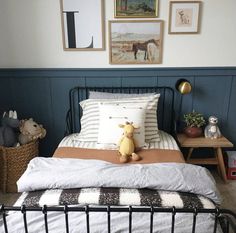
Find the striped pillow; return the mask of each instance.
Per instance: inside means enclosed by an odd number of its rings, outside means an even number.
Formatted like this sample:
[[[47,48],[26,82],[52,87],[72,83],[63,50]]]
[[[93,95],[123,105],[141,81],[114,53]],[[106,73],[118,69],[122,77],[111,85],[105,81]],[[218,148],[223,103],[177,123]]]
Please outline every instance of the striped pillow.
[[[113,93],[105,92],[93,91],[89,91],[89,99],[115,99],[128,98],[141,97],[155,95],[155,93]]]
[[[118,105],[122,104],[123,105],[128,104],[126,105],[134,104],[136,105],[140,103],[140,105],[146,104],[147,105],[145,121],[145,142],[161,141],[158,133],[157,114],[157,110],[158,100],[161,94],[157,94],[144,97],[140,97],[124,99],[89,99],[79,102],[83,110],[83,115],[81,119],[81,130],[77,140],[84,141],[98,141],[99,119],[99,104],[106,103]]]

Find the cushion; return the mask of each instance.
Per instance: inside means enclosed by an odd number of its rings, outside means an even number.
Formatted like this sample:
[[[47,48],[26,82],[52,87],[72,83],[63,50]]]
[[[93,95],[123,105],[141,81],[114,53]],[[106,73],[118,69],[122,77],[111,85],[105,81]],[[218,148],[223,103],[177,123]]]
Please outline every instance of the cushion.
[[[126,98],[117,100],[115,99],[89,99],[79,102],[83,110],[83,114],[81,120],[81,130],[77,140],[84,141],[97,141],[98,137],[99,125],[99,104],[101,103],[124,104],[141,104],[141,108],[144,103],[147,105],[145,121],[145,142],[154,141],[160,141],[160,138],[158,132],[157,117],[156,112],[157,114],[157,108],[158,100],[161,94],[155,94],[155,95],[144,97]]]
[[[145,121],[146,105],[143,106],[130,104],[131,105],[123,104],[118,105],[102,103],[99,106],[99,113],[100,117],[99,120],[98,143],[106,144],[109,143],[117,145],[119,141],[123,134],[123,129],[119,127],[119,124],[125,124],[125,122],[132,122],[140,128],[134,130],[134,138],[137,143],[137,147],[143,147],[145,143],[145,129],[144,125]]]
[[[89,99],[115,99],[128,98],[139,97],[152,96],[156,94],[154,93],[136,93],[132,94],[124,93],[115,93],[103,92],[93,91],[89,91]]]

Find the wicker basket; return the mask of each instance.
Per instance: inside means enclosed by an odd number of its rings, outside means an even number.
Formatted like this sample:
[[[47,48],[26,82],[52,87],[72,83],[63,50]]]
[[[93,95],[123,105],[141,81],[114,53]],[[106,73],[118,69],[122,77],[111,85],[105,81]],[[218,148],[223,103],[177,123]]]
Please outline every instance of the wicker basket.
[[[24,172],[25,171],[30,160],[36,156],[38,156],[38,141],[34,141],[27,144],[17,147],[0,147],[0,189],[4,192],[17,192],[17,188],[16,183],[17,181]]]

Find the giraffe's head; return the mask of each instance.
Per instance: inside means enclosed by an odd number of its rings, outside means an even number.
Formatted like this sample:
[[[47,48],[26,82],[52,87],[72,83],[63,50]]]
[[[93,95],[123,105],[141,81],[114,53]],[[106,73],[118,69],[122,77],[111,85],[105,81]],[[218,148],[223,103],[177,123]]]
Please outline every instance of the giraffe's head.
[[[133,138],[133,136],[134,130],[140,128],[136,126],[132,123],[134,122],[127,122],[123,125],[124,124],[119,124],[119,127],[124,129],[124,136],[125,136],[129,138]]]

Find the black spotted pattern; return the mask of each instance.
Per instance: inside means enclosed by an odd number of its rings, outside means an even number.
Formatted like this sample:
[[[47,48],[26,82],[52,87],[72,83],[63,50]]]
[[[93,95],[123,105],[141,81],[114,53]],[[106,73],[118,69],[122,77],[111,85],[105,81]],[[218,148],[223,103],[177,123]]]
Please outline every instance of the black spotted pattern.
[[[145,189],[139,189],[140,199],[141,206],[161,206],[161,198],[158,191],[157,190]]]
[[[81,189],[64,189],[61,194],[59,200],[59,204],[61,205],[65,205],[65,204],[69,205],[72,204],[70,205],[78,204],[78,200],[80,193]]]
[[[198,196],[198,195],[193,194],[184,192],[179,192],[179,195],[183,202],[183,207],[186,208],[203,208],[203,205],[201,201]]]
[[[23,205],[32,207],[36,207],[39,206],[39,201],[41,197],[45,191],[46,190],[41,190],[43,191],[33,191],[28,193],[22,204]]]
[[[100,189],[99,204],[104,205],[119,205],[119,190],[121,189],[117,188],[102,188]]]

